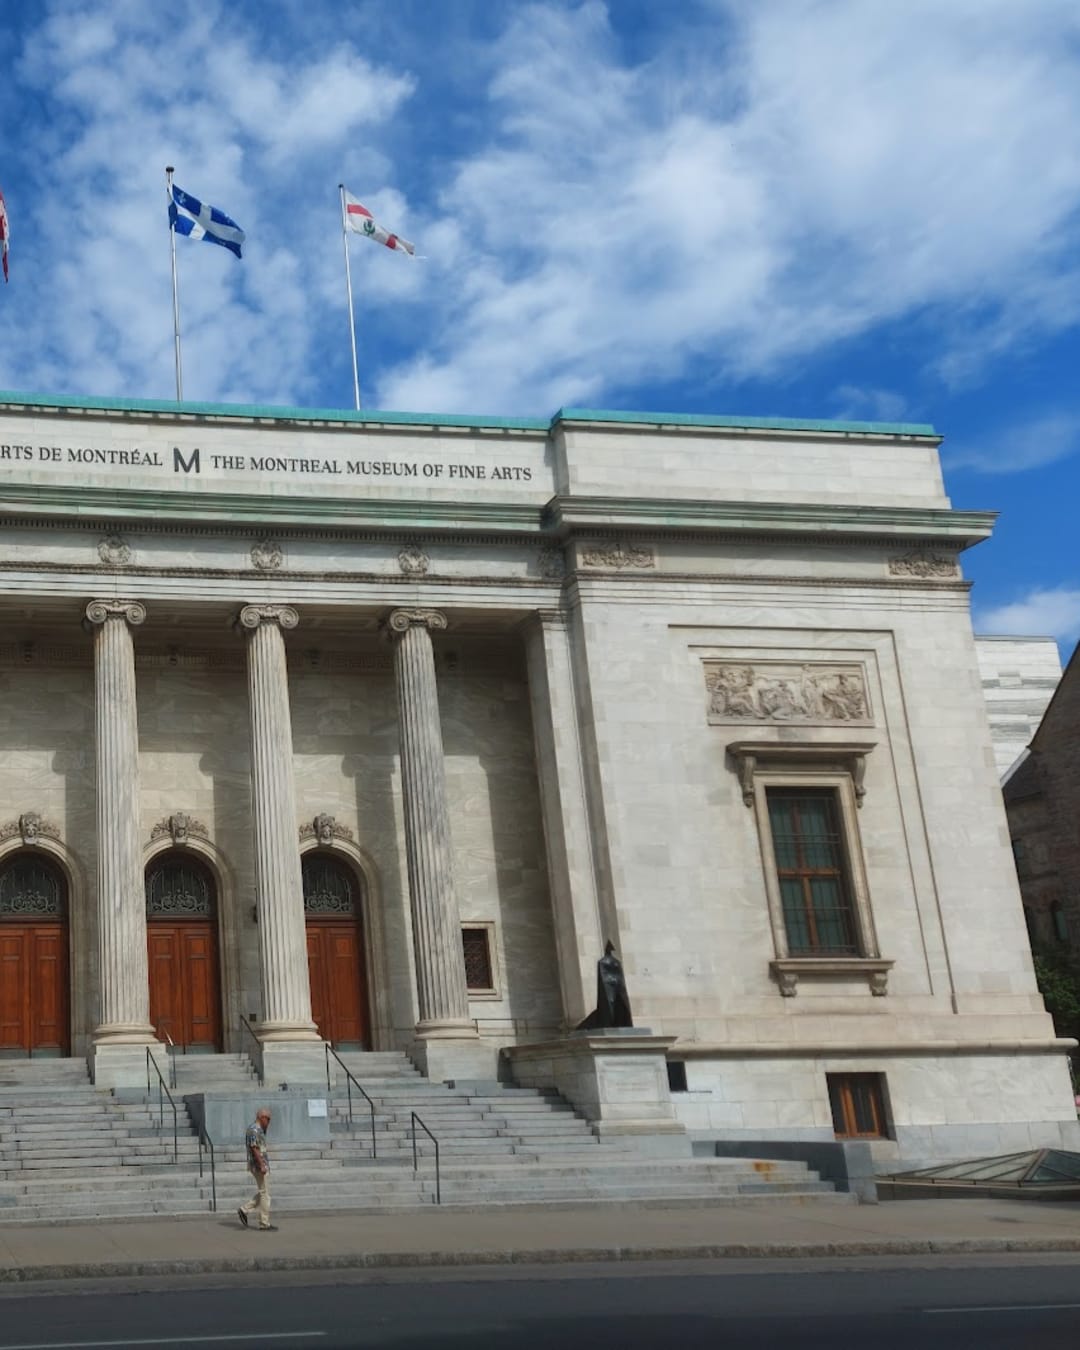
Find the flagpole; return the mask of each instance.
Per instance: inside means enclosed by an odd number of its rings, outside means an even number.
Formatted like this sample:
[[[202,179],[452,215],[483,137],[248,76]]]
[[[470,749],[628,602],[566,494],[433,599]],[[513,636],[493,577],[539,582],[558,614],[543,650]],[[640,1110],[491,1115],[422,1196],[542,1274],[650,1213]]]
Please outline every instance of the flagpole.
[[[178,282],[175,243],[175,230],[170,219],[169,231],[170,239],[174,329],[176,396],[178,402],[183,402],[180,318],[178,294]],[[174,166],[166,166],[167,189],[170,206],[172,205],[172,179],[174,171]]]
[[[355,406],[358,411],[361,407],[361,402],[358,372],[357,351],[350,264],[347,233],[347,220],[344,185],[339,183],[346,279],[347,283],[348,309],[354,386]]]

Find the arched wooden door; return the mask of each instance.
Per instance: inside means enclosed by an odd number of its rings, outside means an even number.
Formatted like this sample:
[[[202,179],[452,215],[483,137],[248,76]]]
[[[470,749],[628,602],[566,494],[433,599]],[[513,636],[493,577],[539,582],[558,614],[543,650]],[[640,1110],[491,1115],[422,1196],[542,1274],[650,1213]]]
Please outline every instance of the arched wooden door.
[[[0,864],[0,1053],[40,1056],[63,1056],[69,1053],[69,1021],[68,900],[66,880],[58,867],[39,853],[19,852]]]
[[[221,1049],[220,978],[217,935],[217,897],[214,879],[208,868],[188,854],[176,852],[154,859],[145,872],[150,1009],[151,1022],[163,1039],[167,1033],[176,1046],[191,1052],[214,1052]]]
[[[347,1049],[369,1049],[368,1012],[360,887],[352,868],[334,856],[323,853],[309,853],[303,858],[302,869],[308,957],[313,1017],[321,1036],[336,1047]]]

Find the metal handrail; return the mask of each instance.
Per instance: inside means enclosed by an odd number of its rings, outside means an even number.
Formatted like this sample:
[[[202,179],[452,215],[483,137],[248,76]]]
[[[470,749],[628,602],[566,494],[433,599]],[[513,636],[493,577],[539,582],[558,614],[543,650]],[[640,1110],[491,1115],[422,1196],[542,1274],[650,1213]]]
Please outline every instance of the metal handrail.
[[[261,1066],[261,1062],[262,1044],[247,1018],[242,1014],[240,1014],[240,1022],[251,1037],[259,1053],[259,1058],[254,1063],[259,1084],[263,1086],[263,1076]]]
[[[411,1114],[411,1129],[414,1173],[418,1168],[418,1158],[416,1132],[416,1126],[418,1123],[435,1145],[436,1195],[435,1204],[441,1204],[441,1182],[440,1149],[438,1140],[414,1110]]]
[[[204,1126],[200,1124],[198,1137],[199,1149],[199,1175],[201,1181],[204,1175],[203,1154],[204,1144],[208,1147],[210,1160],[212,1197],[210,1208],[212,1213],[217,1211],[216,1174],[216,1162],[214,1144]]]
[[[148,1099],[151,1093],[151,1087],[150,1066],[152,1065],[157,1076],[159,1085],[159,1128],[164,1128],[164,1098],[167,1097],[173,1113],[174,1137],[174,1165],[178,1159],[178,1116],[176,1104],[162,1074],[150,1047],[146,1045],[147,1089]]]
[[[373,1159],[377,1157],[375,1107],[373,1101],[331,1045],[327,1043],[325,1047],[326,1055],[327,1091],[331,1092],[330,1058],[331,1054],[346,1074],[348,1103],[348,1122],[350,1129],[353,1124],[353,1117],[351,1089],[354,1084],[369,1105],[372,1148],[372,1155]]]
[[[163,1036],[169,1048],[168,1055],[170,1070],[170,1087],[175,1091],[177,1087],[176,1064],[175,1054],[176,1048],[175,1043],[167,1030],[159,1028],[154,1028],[159,1039]]]

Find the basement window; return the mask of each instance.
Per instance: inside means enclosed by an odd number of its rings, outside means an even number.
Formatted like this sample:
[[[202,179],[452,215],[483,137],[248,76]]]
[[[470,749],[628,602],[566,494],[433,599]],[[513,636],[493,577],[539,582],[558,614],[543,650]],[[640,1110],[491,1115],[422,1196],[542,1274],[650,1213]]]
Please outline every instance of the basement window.
[[[875,1073],[831,1074],[826,1076],[835,1134],[838,1139],[881,1139],[889,1137],[885,1106],[884,1075]]]

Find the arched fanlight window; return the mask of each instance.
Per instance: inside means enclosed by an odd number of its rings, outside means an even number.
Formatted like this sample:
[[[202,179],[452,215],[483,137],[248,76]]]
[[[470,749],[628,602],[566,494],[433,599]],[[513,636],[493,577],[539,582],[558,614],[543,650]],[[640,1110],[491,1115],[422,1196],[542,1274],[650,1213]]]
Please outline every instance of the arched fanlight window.
[[[305,856],[302,861],[303,896],[305,912],[310,915],[331,915],[354,916],[359,912],[357,883],[350,868],[335,857],[321,853],[313,853]]]
[[[153,861],[147,869],[145,881],[147,918],[199,918],[212,917],[216,907],[215,885],[208,870],[189,855],[170,853]]]
[[[27,852],[15,854],[0,867],[0,918],[60,918],[66,915],[66,884],[58,868],[39,854]]]

